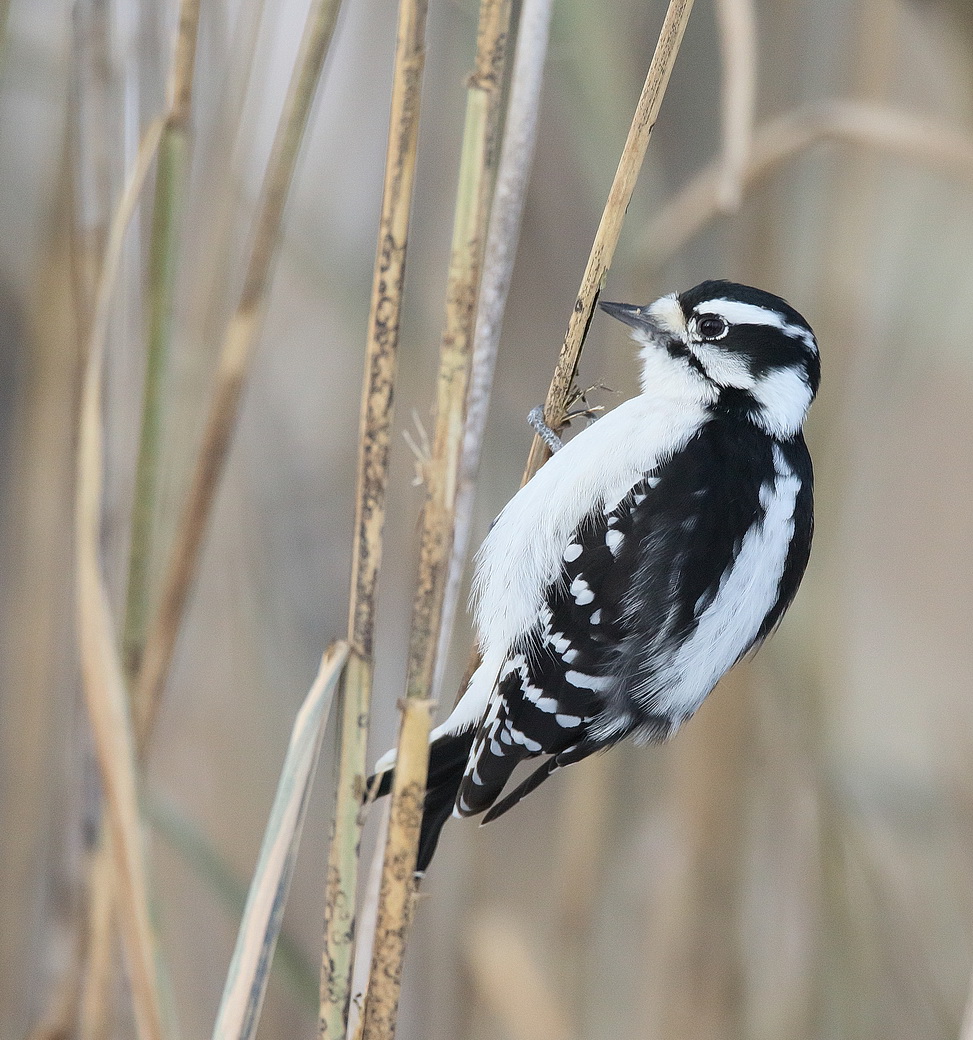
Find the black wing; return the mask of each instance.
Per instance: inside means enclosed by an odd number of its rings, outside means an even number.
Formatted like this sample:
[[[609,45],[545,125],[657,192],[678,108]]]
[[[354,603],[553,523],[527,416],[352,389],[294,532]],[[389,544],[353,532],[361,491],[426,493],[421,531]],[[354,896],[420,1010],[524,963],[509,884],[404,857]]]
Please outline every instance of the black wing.
[[[565,550],[560,579],[546,590],[545,607],[537,625],[513,650],[499,677],[497,690],[474,739],[455,805],[463,816],[489,811],[484,823],[506,811],[561,766],[575,762],[636,732],[641,739],[663,738],[684,719],[654,708],[653,696],[637,693],[651,687],[646,678],[661,670],[693,632],[698,620],[715,598],[751,527],[762,519],[761,487],[774,482],[773,440],[749,424],[717,420],[709,423],[659,471],[646,474],[615,508],[586,517]],[[810,463],[800,438],[784,446],[787,461],[803,481],[794,516],[794,536],[777,599],[754,641],[759,642],[779,620],[801,580],[810,544]],[[497,801],[518,762],[543,755],[550,756],[536,772],[501,801]]]
[[[586,517],[563,552],[561,575],[547,590],[538,624],[514,649],[498,679],[497,689],[476,735],[456,803],[460,814],[473,815],[492,808],[484,822],[505,812],[559,767],[575,762],[625,736],[627,731],[614,734],[610,740],[591,737],[592,729],[604,706],[604,693],[611,683],[617,647],[630,628],[627,598],[633,564],[638,556],[636,528],[640,514],[652,510],[645,504],[662,500],[655,490],[659,476],[647,474],[615,508]],[[519,762],[541,755],[551,756],[544,765],[500,803],[495,802]]]

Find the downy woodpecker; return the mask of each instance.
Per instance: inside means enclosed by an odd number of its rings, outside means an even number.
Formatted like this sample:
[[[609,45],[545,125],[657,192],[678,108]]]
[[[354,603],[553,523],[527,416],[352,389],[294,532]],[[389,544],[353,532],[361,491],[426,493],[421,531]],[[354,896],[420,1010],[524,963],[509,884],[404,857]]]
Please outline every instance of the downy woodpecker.
[[[642,393],[614,409],[565,444],[509,502],[494,523],[477,555],[472,602],[482,661],[448,719],[432,732],[429,774],[417,869],[425,872],[447,817],[484,814],[484,824],[507,811],[558,769],[632,736],[638,744],[667,739],[694,713],[721,677],[775,628],[798,589],[809,555],[812,533],[812,468],[801,427],[819,385],[819,354],[814,334],[805,319],[779,296],[727,281],[706,281],[685,293],[666,295],[648,307],[602,302],[601,308],[629,326],[640,351]],[[501,794],[518,762],[542,757],[539,767],[505,796]],[[379,795],[389,791],[394,751],[378,762]]]

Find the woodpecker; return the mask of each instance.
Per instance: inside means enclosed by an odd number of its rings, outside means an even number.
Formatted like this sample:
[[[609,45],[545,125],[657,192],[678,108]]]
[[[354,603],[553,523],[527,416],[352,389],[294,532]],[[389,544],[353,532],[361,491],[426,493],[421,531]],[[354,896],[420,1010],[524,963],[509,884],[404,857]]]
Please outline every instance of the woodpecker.
[[[640,745],[667,739],[695,712],[722,676],[775,629],[796,593],[809,559],[813,525],[813,475],[801,428],[820,381],[820,361],[815,335],[806,320],[783,299],[768,292],[727,281],[706,281],[684,293],[667,295],[648,306],[601,302],[602,309],[629,327],[641,360],[641,391],[562,445],[547,427],[540,429],[556,452],[499,514],[477,554],[471,603],[482,661],[449,717],[433,731],[417,872],[425,873],[447,817],[483,814],[484,824],[509,810],[557,770],[631,737]],[[542,759],[538,767],[508,793],[503,792],[516,766],[526,759]],[[379,795],[390,790],[394,751],[377,763]]]

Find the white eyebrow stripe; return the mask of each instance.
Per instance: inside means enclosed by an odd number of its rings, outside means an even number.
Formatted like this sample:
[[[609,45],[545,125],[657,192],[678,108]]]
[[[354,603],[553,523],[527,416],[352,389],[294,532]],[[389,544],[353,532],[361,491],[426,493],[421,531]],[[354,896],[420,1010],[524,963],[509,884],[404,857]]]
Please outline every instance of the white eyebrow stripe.
[[[697,314],[713,313],[722,317],[732,324],[744,324],[761,325],[777,328],[789,337],[802,340],[809,349],[816,350],[816,343],[812,334],[808,329],[787,322],[781,313],[758,305],[723,299],[713,299],[699,304],[695,309]]]

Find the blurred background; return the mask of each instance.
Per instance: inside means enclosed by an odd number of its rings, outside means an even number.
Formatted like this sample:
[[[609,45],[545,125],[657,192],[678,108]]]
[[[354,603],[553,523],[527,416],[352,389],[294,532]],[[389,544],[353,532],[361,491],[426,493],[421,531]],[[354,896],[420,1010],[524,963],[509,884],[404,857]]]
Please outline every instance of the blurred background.
[[[402,998],[401,1040],[960,1038],[973,956],[973,154],[973,16],[967,0],[761,0],[755,5],[758,163],[733,213],[690,184],[721,156],[721,35],[712,0],[697,1],[605,291],[608,298],[642,302],[713,276],[748,282],[788,297],[818,331],[825,379],[807,429],[817,472],[817,541],[802,592],[773,642],[726,680],[672,745],[622,749],[568,771],[494,826],[450,822],[420,899]],[[395,6],[382,0],[345,0],[295,183],[265,326],[153,745],[145,796],[155,913],[180,1037],[209,1033],[291,724],[325,645],[345,633],[362,354],[381,192],[395,28]],[[0,3],[0,425],[0,1037],[46,1036],[76,956],[87,852],[98,809],[98,785],[79,682],[73,615],[71,524],[84,303],[95,257],[146,125],[162,108],[177,6],[169,0]],[[518,484],[531,437],[524,417],[543,397],[664,11],[662,0],[556,0],[534,169],[503,337],[474,520],[474,545]],[[307,8],[306,0],[219,0],[202,5],[189,189],[165,407],[159,540],[165,545],[184,495],[222,330],[238,293],[255,200]],[[461,128],[478,18],[474,0],[431,3],[377,640],[373,754],[394,741],[414,583],[420,490],[403,430],[430,423]],[[103,555],[117,610],[123,597],[144,358],[148,201],[128,237],[108,346],[105,411],[108,456]],[[262,1037],[314,1037],[334,753],[329,731],[261,1027]],[[596,316],[578,377],[606,407],[636,391],[636,364],[622,327]],[[469,651],[469,626],[460,614],[445,689],[457,689]],[[123,981],[107,1036],[133,1036]]]

